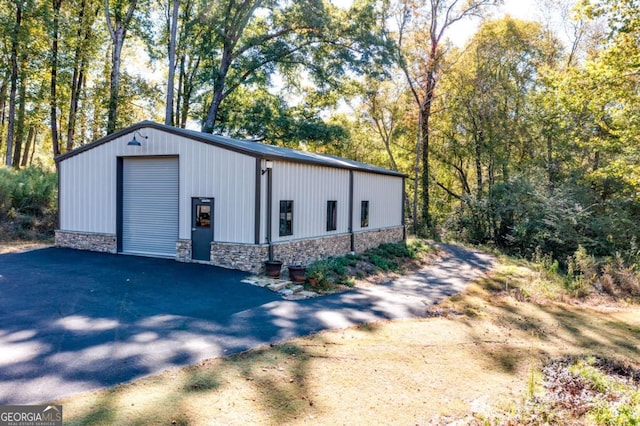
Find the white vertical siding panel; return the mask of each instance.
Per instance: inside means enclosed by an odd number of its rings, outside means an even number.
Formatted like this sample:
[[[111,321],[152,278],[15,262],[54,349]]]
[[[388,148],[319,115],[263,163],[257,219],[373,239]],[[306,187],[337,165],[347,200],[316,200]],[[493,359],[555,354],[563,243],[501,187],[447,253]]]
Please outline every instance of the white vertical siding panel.
[[[385,228],[385,227],[398,226],[402,225],[402,178],[393,176],[359,172],[354,172],[354,230]],[[360,224],[361,212],[361,201],[369,200],[369,226],[365,228],[361,228]]]
[[[280,241],[344,233],[348,232],[349,180],[349,174],[346,170],[292,163],[274,162],[272,173],[273,177],[273,190],[272,223],[273,241]],[[281,200],[294,200],[293,235],[279,237],[279,204]],[[326,208],[328,200],[336,200],[338,209],[338,226],[336,231],[326,232]],[[266,190],[266,178],[263,182]],[[266,211],[266,200],[264,206]]]
[[[110,161],[108,147],[104,145],[61,162],[60,179],[62,191],[61,198],[60,227],[64,230],[103,233],[115,233],[115,196],[116,174],[115,163]]]
[[[215,240],[220,241],[250,243],[254,242],[255,195],[255,158],[154,129],[141,129],[140,133],[149,139],[137,137],[143,146],[135,147],[126,145],[134,137],[131,133],[62,161],[60,165],[61,194],[60,199],[60,226],[62,230],[116,234],[116,189],[117,157],[167,155],[178,155],[180,159],[179,172],[180,177],[179,238],[191,239],[191,197],[213,197],[215,201]]]

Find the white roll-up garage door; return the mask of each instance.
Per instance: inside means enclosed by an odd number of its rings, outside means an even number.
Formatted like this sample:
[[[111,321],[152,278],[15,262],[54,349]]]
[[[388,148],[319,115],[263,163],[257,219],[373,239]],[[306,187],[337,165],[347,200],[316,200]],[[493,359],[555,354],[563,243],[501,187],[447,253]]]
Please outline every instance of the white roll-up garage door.
[[[179,184],[179,175],[178,158],[172,157],[160,158],[129,158],[123,159],[122,236],[122,251],[126,253],[159,256],[167,256],[174,257],[176,253],[176,242],[178,238]]]

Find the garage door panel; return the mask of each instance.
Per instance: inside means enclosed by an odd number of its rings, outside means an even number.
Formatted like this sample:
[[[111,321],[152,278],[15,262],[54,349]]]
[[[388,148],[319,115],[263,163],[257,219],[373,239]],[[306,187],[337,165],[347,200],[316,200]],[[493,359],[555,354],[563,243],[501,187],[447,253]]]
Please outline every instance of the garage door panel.
[[[179,180],[178,158],[128,158],[123,160],[123,193],[122,248],[124,253],[140,254],[164,256],[175,256],[175,245],[178,238]]]

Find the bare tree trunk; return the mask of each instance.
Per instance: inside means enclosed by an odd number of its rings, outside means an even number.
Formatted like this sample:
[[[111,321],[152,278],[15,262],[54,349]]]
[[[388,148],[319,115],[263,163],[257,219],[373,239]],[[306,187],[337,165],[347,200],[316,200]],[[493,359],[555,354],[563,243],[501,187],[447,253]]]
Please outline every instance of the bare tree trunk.
[[[7,167],[12,167],[12,161],[14,137],[15,118],[16,98],[18,74],[18,34],[21,28],[22,12],[21,6],[18,2],[16,6],[16,14],[15,25],[12,37],[11,57],[10,60],[11,68],[9,104],[9,111],[7,137],[6,161],[5,163]]]
[[[183,54],[179,61],[178,81],[177,86],[178,89],[176,95],[175,109],[174,116],[176,121],[176,125],[181,127],[181,109],[183,94],[184,64],[185,58]]]
[[[29,165],[33,164],[33,158],[36,150],[37,140],[37,128],[34,128],[33,136],[32,147],[29,159]]]
[[[115,11],[116,20],[112,21],[110,13],[109,0],[105,0],[105,13],[107,25],[112,42],[111,57],[110,90],[108,105],[108,112],[107,133],[110,134],[114,132],[117,126],[118,107],[120,80],[121,54],[126,36],[127,28],[131,21],[138,0],[131,0],[125,16],[122,16],[121,11]]]
[[[224,82],[231,64],[231,59],[232,55],[231,48],[225,45],[225,47],[222,52],[221,65],[215,80],[213,98],[210,106],[208,110],[206,119],[202,127],[202,131],[206,133],[212,133],[213,131],[220,105],[223,101],[224,89]]]
[[[112,44],[111,57],[110,88],[108,107],[107,135],[113,133],[116,129],[117,125],[118,105],[119,95],[120,77],[121,55],[124,39],[124,28],[116,31]]]
[[[176,44],[178,20],[178,16],[180,0],[173,0],[170,20],[169,21],[170,37],[168,49],[168,58],[169,62],[168,67],[168,75],[166,101],[165,114],[165,124],[170,125],[174,125],[173,112],[174,84],[176,64]]]
[[[4,128],[6,116],[6,112],[7,82],[4,78],[0,87],[0,129]],[[2,150],[3,142],[3,136],[0,132],[0,150],[3,156],[7,154]]]
[[[32,144],[35,145],[34,141],[35,137],[35,126],[30,126],[27,136],[25,148],[24,153],[20,166],[22,167],[26,167],[30,164],[29,160],[32,155],[30,156],[31,151],[32,147]]]
[[[180,108],[181,108],[179,114],[176,114],[176,118],[179,118],[180,122],[179,126],[185,129],[190,109],[190,102],[193,91],[193,81],[199,67],[200,62],[200,58],[196,58],[195,64],[192,64],[189,70],[186,70],[185,58],[183,56],[183,60],[181,64],[181,87],[179,95],[181,99]]]
[[[481,157],[483,141],[483,134],[481,130],[474,132],[475,148],[475,160],[474,158],[476,173],[476,196],[479,200],[482,196],[483,192],[483,179]]]
[[[53,153],[54,157],[60,154],[59,144],[58,129],[57,106],[58,108],[57,91],[57,77],[58,59],[59,25],[59,13],[61,8],[62,0],[53,0],[53,30],[52,39],[51,66],[50,91],[50,109],[52,145]]]
[[[417,133],[416,152],[414,170],[414,187],[413,210],[413,231],[414,235],[418,235],[419,214],[418,216],[419,184],[420,165],[421,157],[421,124],[418,127]],[[420,110],[418,119],[419,123],[423,123]]]
[[[17,116],[16,129],[14,143],[14,152],[12,161],[13,167],[20,169],[20,165],[22,153],[22,147],[24,139],[26,108],[26,78],[25,71],[27,64],[27,60],[26,51],[23,51],[21,55],[21,60],[20,85],[18,97],[19,108]]]
[[[430,124],[432,105],[434,98],[434,92],[436,87],[436,83],[433,68],[427,72],[427,82],[424,101],[421,106],[422,114],[421,132],[422,140],[422,173],[421,177],[422,197],[422,209],[421,213],[423,225],[427,230],[431,229],[432,224],[430,212],[430,196],[429,177],[430,169],[429,158],[430,128]],[[435,50],[437,50],[437,42],[435,45],[432,40],[432,54],[435,58]]]
[[[85,19],[91,19],[91,10],[87,10],[87,2],[82,0],[78,18],[78,29],[76,35],[78,41],[83,40],[77,43],[74,55],[74,65],[71,84],[71,89],[67,130],[66,151],[70,151],[74,147],[78,108],[80,96],[85,79],[85,72],[87,65],[87,55],[83,52],[86,47],[86,43],[89,39],[91,35],[90,27],[85,30],[84,27],[85,23]]]
[[[86,60],[83,59],[79,68],[74,68],[72,80],[72,88],[69,113],[66,149],[68,152],[74,148],[75,138],[75,131],[80,94],[85,80],[84,70],[86,67]]]

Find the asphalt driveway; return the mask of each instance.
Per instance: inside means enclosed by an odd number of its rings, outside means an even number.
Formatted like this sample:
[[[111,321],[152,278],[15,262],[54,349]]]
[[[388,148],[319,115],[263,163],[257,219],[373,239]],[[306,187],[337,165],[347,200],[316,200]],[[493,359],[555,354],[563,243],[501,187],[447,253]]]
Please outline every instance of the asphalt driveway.
[[[22,253],[0,255],[0,404],[26,404],[42,402],[79,392],[106,387],[173,368],[326,329],[343,327],[384,319],[423,317],[427,306],[450,294],[463,290],[466,284],[488,270],[494,261],[487,255],[453,246],[442,246],[446,254],[437,264],[417,274],[400,279],[386,285],[300,301],[285,301],[269,290],[240,283],[248,274],[205,265],[180,263],[170,260],[106,254],[51,248]]]

